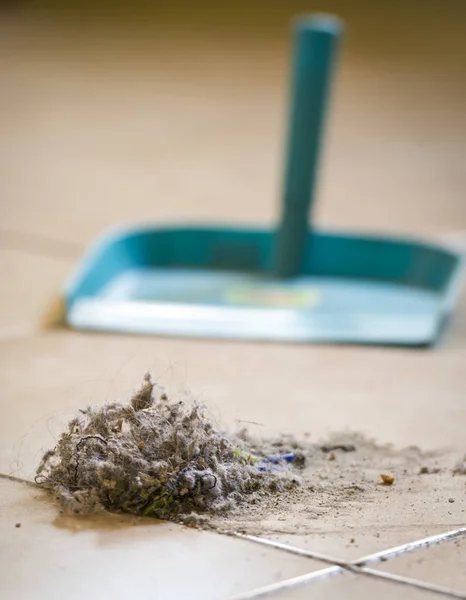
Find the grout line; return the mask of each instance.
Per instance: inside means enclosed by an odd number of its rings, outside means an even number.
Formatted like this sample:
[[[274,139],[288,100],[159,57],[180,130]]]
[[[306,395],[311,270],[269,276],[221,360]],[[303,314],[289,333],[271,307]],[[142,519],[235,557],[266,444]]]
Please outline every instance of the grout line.
[[[343,565],[340,561],[336,561],[340,566],[320,570],[298,577],[266,586],[261,588],[227,598],[230,600],[252,600],[270,596],[297,588],[319,579],[325,579],[330,576],[340,574],[344,571],[348,571],[354,574],[381,580],[411,588],[414,588],[447,598],[453,598],[462,600],[466,600],[466,594],[433,584],[428,583],[400,575],[379,571],[374,569],[358,567],[350,564]],[[290,584],[285,586],[286,583]]]
[[[340,572],[342,570],[338,567],[334,566],[285,580],[232,596],[228,596],[227,600],[252,600],[269,597],[277,593],[292,590],[308,584],[312,581],[318,579],[322,579]]]
[[[462,527],[445,533],[431,536],[418,540],[404,544],[382,551],[370,555],[354,562],[358,566],[362,566],[390,558],[416,550],[429,547],[436,544],[451,541],[466,535],[466,528]]]
[[[3,327],[0,327],[0,342],[27,338],[32,337],[38,332],[37,327],[31,324],[24,323],[24,324],[11,325]]]
[[[7,480],[24,484],[33,487],[40,487],[38,483],[33,480],[9,474],[4,473],[0,473],[0,479],[4,479]]]
[[[365,567],[357,566],[357,565],[329,557],[320,553],[310,552],[282,544],[271,542],[266,545],[289,552],[290,553],[308,557],[319,561],[324,562],[353,573],[371,577],[371,578],[382,579],[399,584],[412,587],[449,597],[466,599],[466,596],[458,593],[447,588],[433,584],[426,583],[418,580],[395,574],[383,572]],[[326,573],[331,574],[327,568],[316,572],[322,577]],[[246,538],[261,544],[260,538],[255,539]],[[334,574],[338,574],[335,570]],[[255,597],[261,597],[256,595]]]
[[[328,556],[262,538],[240,534],[232,534],[236,537],[282,550],[291,553],[324,562],[331,563],[333,566],[249,591],[229,598],[229,600],[247,600],[267,597],[281,591],[289,590],[306,585],[312,581],[343,573],[346,570],[359,574],[391,581],[395,583],[407,585],[449,597],[466,599],[466,595],[444,588],[405,577],[365,568],[366,565],[437,544],[453,540],[466,534],[466,527],[449,532],[433,536],[398,546],[366,556],[351,563],[335,560]]]
[[[412,588],[414,588],[447,598],[453,598],[461,600],[466,600],[466,593],[453,590],[436,584],[430,583],[404,576],[368,568],[357,568],[361,575],[373,577],[371,578],[382,580]]]

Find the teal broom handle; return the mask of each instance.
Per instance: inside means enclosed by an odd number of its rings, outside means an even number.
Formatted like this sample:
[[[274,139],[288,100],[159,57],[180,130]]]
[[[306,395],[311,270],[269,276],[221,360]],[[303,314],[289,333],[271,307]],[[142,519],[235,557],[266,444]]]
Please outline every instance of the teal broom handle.
[[[313,204],[325,111],[337,46],[343,30],[342,22],[338,18],[325,15],[317,15],[297,20],[294,31],[294,45],[292,83],[291,113],[286,161],[282,211],[282,220],[278,230],[275,260],[275,273],[278,277],[285,278],[296,276],[302,271],[308,235],[308,223],[310,208]]]

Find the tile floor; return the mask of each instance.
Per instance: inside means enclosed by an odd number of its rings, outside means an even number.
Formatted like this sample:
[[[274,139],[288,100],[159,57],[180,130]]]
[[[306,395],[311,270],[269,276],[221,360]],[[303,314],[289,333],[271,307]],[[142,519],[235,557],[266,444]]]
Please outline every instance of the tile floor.
[[[252,45],[232,39],[216,53],[205,39],[186,52],[173,53],[174,43],[168,34],[141,48],[134,42],[80,35],[10,16],[1,22],[0,73],[2,87],[0,152],[6,169],[1,175],[0,283],[0,381],[2,388],[0,471],[30,478],[43,449],[51,445],[67,419],[82,404],[127,396],[148,367],[172,389],[192,388],[225,425],[235,425],[238,419],[261,422],[267,434],[283,430],[320,437],[332,430],[353,429],[398,446],[415,444],[427,449],[448,448],[448,462],[464,454],[466,329],[466,303],[463,299],[445,342],[432,352],[314,346],[302,347],[111,336],[37,330],[38,320],[48,301],[57,293],[88,241],[105,226],[130,220],[203,219],[271,223],[274,218],[287,47],[285,37]],[[453,53],[448,41],[429,47],[436,20],[427,17],[419,45],[428,49],[419,57],[407,41],[398,44],[408,59],[361,52],[374,43],[359,16],[349,11],[348,18],[361,37],[344,55],[336,91],[318,217],[323,224],[435,236],[466,229],[465,180],[461,161],[465,151],[463,90],[457,79],[466,51]],[[1,598],[144,598],[185,599],[263,598],[254,590],[330,569],[326,563],[248,541],[159,523],[110,516],[91,519],[65,519],[36,489],[0,478],[0,555],[2,563]],[[460,529],[466,525],[466,478],[428,479],[418,496],[396,502],[389,495],[370,508],[350,510],[338,516],[329,512],[313,522],[313,533],[305,536],[274,535],[272,540],[348,562],[406,543]],[[466,538],[459,538],[369,565],[379,572],[442,587],[444,597],[466,597]],[[316,576],[306,587],[276,589],[269,598],[427,598],[436,595],[413,585],[341,571],[332,577]],[[461,19],[453,15],[448,29],[452,38]],[[420,96],[431,98],[422,111],[417,101]]]

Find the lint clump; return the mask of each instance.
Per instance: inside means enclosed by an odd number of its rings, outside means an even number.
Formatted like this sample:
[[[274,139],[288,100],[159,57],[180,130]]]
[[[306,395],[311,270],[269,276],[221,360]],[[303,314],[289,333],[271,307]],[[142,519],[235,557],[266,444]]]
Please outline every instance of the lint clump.
[[[89,513],[104,510],[154,516],[158,518],[180,520],[194,513],[214,513],[227,512],[244,503],[255,502],[264,494],[277,493],[300,484],[297,475],[289,468],[280,465],[271,469],[257,468],[262,458],[248,451],[247,438],[238,436],[228,437],[216,428],[206,413],[205,408],[196,401],[171,401],[161,387],[153,383],[150,375],[146,373],[140,390],[132,396],[128,404],[110,403],[100,407],[89,407],[80,411],[61,436],[55,448],[45,453],[37,471],[36,481],[53,493],[64,509],[77,513]]]

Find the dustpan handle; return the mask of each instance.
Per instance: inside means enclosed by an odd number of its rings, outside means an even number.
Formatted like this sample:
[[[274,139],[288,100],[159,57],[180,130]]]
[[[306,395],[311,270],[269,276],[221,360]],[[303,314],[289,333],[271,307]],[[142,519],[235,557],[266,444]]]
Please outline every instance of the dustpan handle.
[[[275,264],[275,274],[280,277],[292,277],[299,274],[302,269],[307,240],[309,211],[314,199],[315,185],[326,104],[337,45],[343,30],[342,22],[336,17],[324,15],[318,15],[298,20],[295,25],[292,83],[291,115],[289,129],[288,145],[285,166],[285,175],[281,224],[278,231]]]

